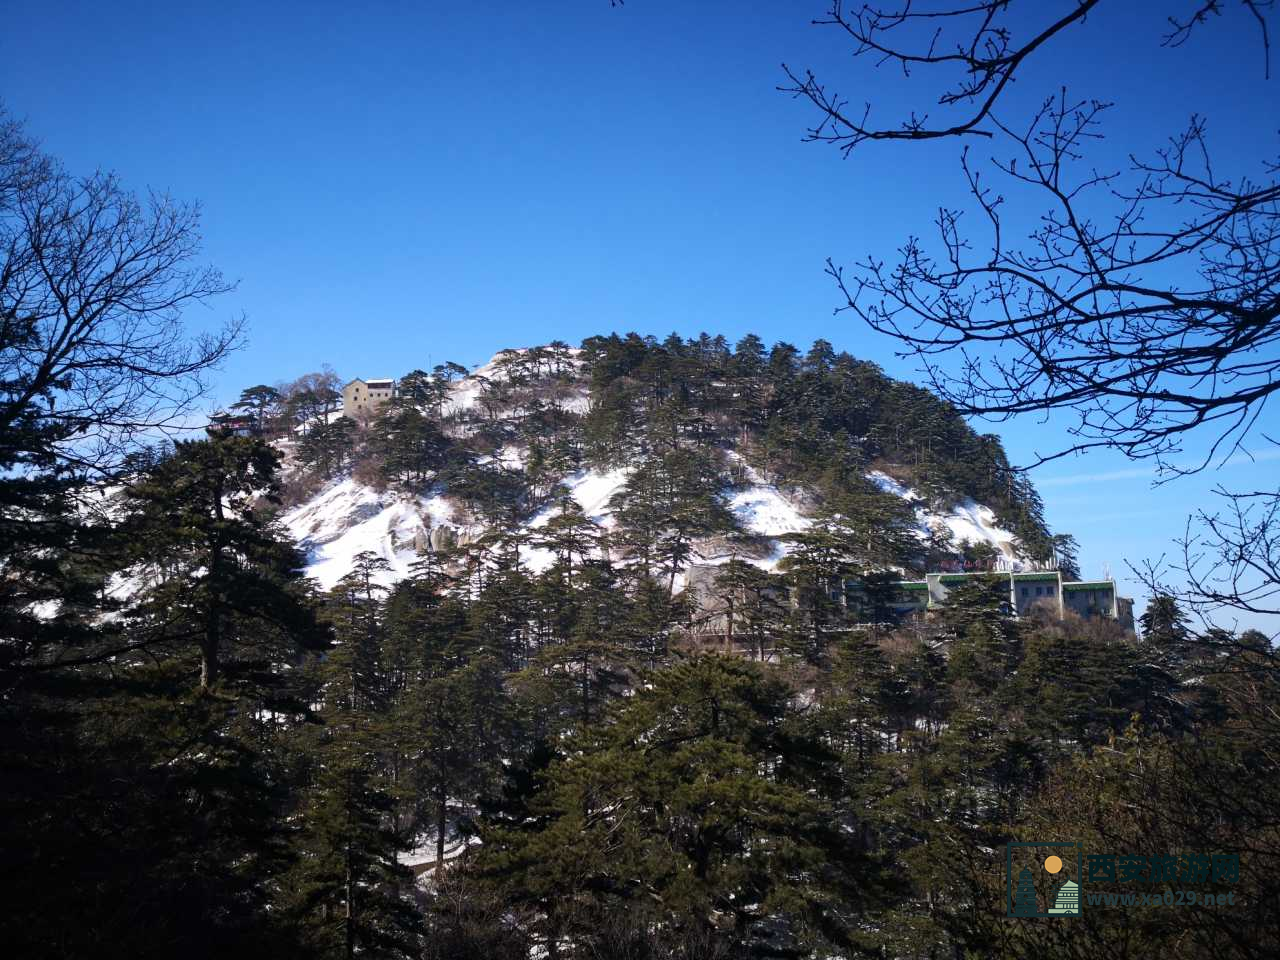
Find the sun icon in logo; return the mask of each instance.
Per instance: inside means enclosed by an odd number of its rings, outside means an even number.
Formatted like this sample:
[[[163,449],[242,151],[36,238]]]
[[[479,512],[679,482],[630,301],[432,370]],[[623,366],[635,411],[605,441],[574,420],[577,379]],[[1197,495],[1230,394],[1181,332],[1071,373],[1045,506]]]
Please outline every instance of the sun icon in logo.
[[[1063,862],[1057,855],[1051,855],[1044,860],[1044,867],[1050,874],[1056,874],[1063,868]]]

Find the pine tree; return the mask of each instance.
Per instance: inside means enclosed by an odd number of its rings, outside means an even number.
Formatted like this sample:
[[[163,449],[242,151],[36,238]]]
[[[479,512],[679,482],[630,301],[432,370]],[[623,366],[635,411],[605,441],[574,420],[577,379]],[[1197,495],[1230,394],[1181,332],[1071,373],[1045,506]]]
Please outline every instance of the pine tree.
[[[1138,651],[1130,639],[1101,633],[1080,622],[1056,622],[1034,623],[1024,631],[1025,656],[1018,670],[1018,701],[1032,730],[1057,749],[1063,740],[1071,744],[1096,744],[1123,730],[1134,713],[1144,708],[1134,683],[1139,674]]]
[[[1183,669],[1188,666],[1195,657],[1195,642],[1186,617],[1175,598],[1165,595],[1158,595],[1151,598],[1143,614],[1139,619],[1143,643],[1157,654],[1160,662],[1171,670]]]
[[[585,731],[599,719],[602,702],[623,693],[638,659],[637,651],[626,644],[630,607],[620,588],[619,575],[607,561],[593,558],[581,565],[572,590],[559,589],[555,594],[560,609],[554,611],[557,636],[540,650],[526,672],[524,683],[526,694],[556,718],[546,725],[551,729],[560,729],[567,723]]]
[[[388,404],[370,427],[369,445],[382,462],[384,474],[389,481],[420,486],[430,480],[445,464],[451,445],[438,423],[414,407],[401,404]]]
[[[279,454],[258,439],[224,437],[202,441],[178,442],[173,455],[125,492],[131,510],[125,524],[135,559],[143,566],[137,574],[151,581],[128,611],[129,622],[150,648],[172,649],[180,655],[191,646],[198,651],[200,687],[211,690],[229,670],[228,682],[236,682],[271,662],[282,662],[290,645],[321,649],[328,641],[317,627],[302,584],[299,552],[262,517],[262,506],[269,506],[277,495]]]
[[[421,919],[411,899],[412,873],[399,862],[399,855],[409,848],[409,837],[396,825],[397,792],[381,762],[387,748],[387,731],[383,719],[361,705],[363,698],[351,688],[352,674],[341,664],[325,671],[323,727],[300,745],[310,760],[313,773],[300,810],[302,827],[294,841],[296,864],[286,881],[285,902],[310,955],[352,958],[357,953],[379,956],[416,956]]]
[[[784,536],[791,546],[780,566],[792,591],[793,603],[788,643],[793,653],[816,664],[824,660],[830,638],[848,625],[849,620],[845,582],[859,573],[857,558],[861,550],[861,536],[837,515],[818,516],[806,530]]]
[[[885,750],[888,735],[891,705],[901,692],[874,633],[865,630],[848,634],[842,638],[833,652],[831,669],[825,678],[825,692],[821,700],[831,728],[842,751],[851,761],[851,779],[856,780],[866,776],[873,758]]]
[[[688,449],[672,449],[664,454],[648,459],[633,472],[610,505],[623,530],[617,540],[635,558],[646,576],[656,574],[656,567],[665,569],[669,592],[674,592],[675,577],[688,561],[695,538],[735,530],[737,525],[722,492],[723,484],[718,470],[707,456]]]
[[[1016,664],[1021,655],[1020,638],[1009,608],[1008,578],[999,576],[974,576],[951,588],[941,612],[941,621],[952,637],[949,652],[948,672],[953,681],[975,696],[992,696]]]
[[[481,862],[501,881],[511,902],[535,907],[545,949],[585,950],[598,943],[603,919],[624,910],[632,914],[649,937],[670,946],[693,939],[740,957],[771,949],[802,954],[822,944],[848,950],[860,938],[851,911],[882,894],[881,866],[851,843],[822,787],[836,760],[790,706],[789,689],[739,658],[700,657],[652,674],[633,697],[620,701],[609,724],[587,731],[567,745],[565,758],[549,768],[543,791],[532,799],[536,826],[517,830],[494,825],[485,831]]]
[[[435,878],[443,872],[451,824],[462,843],[466,843],[481,800],[496,790],[501,768],[498,757],[508,740],[509,710],[497,661],[488,656],[478,656],[446,671],[438,670],[409,691],[402,718],[408,740],[420,823],[436,841]]]
[[[563,578],[566,587],[572,589],[575,571],[588,558],[600,554],[602,529],[592,519],[586,516],[582,509],[574,499],[566,496],[556,502],[557,511],[538,532],[534,542],[540,548],[551,551],[555,558],[553,569],[557,575]]]
[[[276,388],[263,384],[242,389],[238,400],[230,406],[234,409],[243,410],[250,414],[259,430],[267,431],[271,420],[283,398]]]
[[[31,955],[54,952],[72,956],[92,947],[100,955],[158,956],[174,948],[194,957],[263,948],[287,951],[286,935],[268,905],[286,864],[285,835],[277,815],[289,802],[289,766],[282,733],[308,712],[300,680],[304,651],[324,646],[328,635],[316,623],[300,575],[298,554],[261,518],[255,502],[273,491],[276,458],[257,441],[228,438],[180,445],[123,493],[127,513],[117,533],[125,543],[116,559],[135,591],[104,640],[111,641],[109,669],[97,669],[94,657],[70,666],[59,685],[78,696],[76,710],[53,721],[61,751],[57,792],[81,812],[56,826],[31,807],[5,811],[41,842],[40,863],[25,864],[24,846],[5,844],[15,865],[40,870],[44,895],[73,896],[81,903],[135,901],[135,909],[122,916],[87,906],[84,925],[54,933],[37,925],[7,941],[21,950],[29,934],[46,939]],[[27,762],[6,761],[16,784],[43,767]],[[149,894],[138,897],[138,877],[147,876]],[[32,917],[49,908],[27,901]],[[32,745],[54,746],[37,736]]]
[[[385,956],[415,956],[420,919],[410,897],[412,875],[398,860],[410,841],[396,814],[405,785],[396,779],[398,744],[393,718],[396,705],[385,664],[385,589],[377,582],[388,570],[387,562],[369,551],[353,557],[353,569],[329,593],[325,614],[334,629],[336,645],[317,672],[321,727],[300,732],[298,745],[307,762],[311,777],[302,797],[301,828],[294,843],[297,862],[287,882],[287,903],[305,944],[315,955],[351,958],[357,953]]]
[[[624,384],[613,382],[600,385],[599,389],[593,390],[591,405],[583,421],[583,448],[588,462],[599,468],[608,469],[623,463],[635,448],[630,434],[635,420],[633,401]]]
[[[714,581],[714,595],[719,602],[725,625],[725,652],[732,652],[736,644],[746,642],[756,658],[762,661],[766,658],[766,646],[780,630],[786,614],[785,588],[777,576],[739,559],[733,558],[721,568]]]
[[[329,479],[351,462],[356,447],[357,426],[354,420],[344,416],[327,423],[315,426],[298,441],[297,458],[300,463],[315,470],[323,479]]]

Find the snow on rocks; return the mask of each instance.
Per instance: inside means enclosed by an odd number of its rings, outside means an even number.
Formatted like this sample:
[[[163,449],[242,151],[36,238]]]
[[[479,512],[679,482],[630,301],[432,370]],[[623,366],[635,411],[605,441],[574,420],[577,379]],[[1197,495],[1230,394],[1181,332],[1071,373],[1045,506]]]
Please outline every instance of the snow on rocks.
[[[1023,556],[1015,535],[999,526],[992,509],[967,498],[959,502],[949,513],[941,514],[926,510],[924,496],[882,472],[872,471],[866,476],[883,491],[894,494],[912,503],[920,523],[919,533],[922,538],[932,529],[943,527],[949,530],[957,543],[990,544],[1003,557],[1011,561],[1022,560]]]
[[[528,352],[529,348],[513,348],[496,353],[491,359],[451,385],[451,395],[444,405],[442,412],[446,415],[458,415],[474,408],[488,383],[505,378],[505,360]],[[567,392],[563,406],[571,411],[585,413],[589,407],[589,395],[585,387],[575,386]],[[566,362],[576,368],[580,365],[580,348],[568,348]]]
[[[369,551],[388,561],[390,569],[381,579],[391,584],[406,577],[432,527],[451,522],[453,509],[443,497],[406,496],[387,492],[381,493],[348,478],[330,485],[310,501],[286,513],[281,521],[307,555],[307,575],[317,580],[323,589],[330,589],[352,569],[354,559],[360,552]]]
[[[787,499],[777,487],[769,485],[754,484],[733,494],[729,500],[730,508],[746,532],[762,536],[777,537],[807,529],[811,523],[791,501]]]

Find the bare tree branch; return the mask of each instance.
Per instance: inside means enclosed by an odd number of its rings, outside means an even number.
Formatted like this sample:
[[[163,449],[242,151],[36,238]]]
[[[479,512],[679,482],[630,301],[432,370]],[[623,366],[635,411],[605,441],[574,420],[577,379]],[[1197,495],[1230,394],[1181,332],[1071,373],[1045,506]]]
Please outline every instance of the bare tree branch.
[[[847,311],[901,344],[900,356],[916,358],[932,388],[963,413],[1001,419],[1054,410],[1070,414],[1069,440],[1031,465],[1101,447],[1157,462],[1162,481],[1247,452],[1269,402],[1280,389],[1280,158],[1274,144],[1227,176],[1213,165],[1205,119],[1197,116],[1159,149],[1136,153],[1113,169],[1098,170],[1088,161],[1110,104],[1069,97],[1065,88],[1044,99],[1025,123],[1015,123],[999,108],[1011,79],[1033,54],[1085,21],[1097,2],[1037,6],[1017,21],[1010,15],[1016,0],[961,0],[923,10],[913,2],[849,13],[838,0],[817,24],[844,32],[854,53],[899,68],[904,78],[933,84],[942,122],[914,110],[896,126],[873,120],[871,103],[856,114],[811,73],[788,70],[785,91],[817,108],[818,119],[806,139],[833,144],[845,153],[866,140],[914,140],[982,136],[992,141],[989,161],[962,149],[960,160],[972,211],[940,206],[930,240],[912,234],[889,261],[870,256],[849,266],[826,263]],[[1223,508],[1198,512],[1187,525],[1172,572],[1183,580],[1176,591],[1150,568],[1147,583],[1155,592],[1174,593],[1200,612],[1231,610],[1253,616],[1280,613],[1280,500],[1274,491],[1219,492]],[[1164,46],[1181,47],[1208,23],[1242,13],[1259,32],[1269,78],[1269,15],[1275,0],[1195,0],[1170,18]],[[1028,226],[1005,219],[1009,209],[1040,212]],[[1183,449],[1191,436],[1209,442],[1189,464]],[[1016,34],[1028,17],[1043,25]]]
[[[143,202],[123,189],[111,173],[75,179],[37,151],[17,125],[0,116],[0,434],[41,436],[41,450],[0,452],[22,463],[41,456],[84,467],[107,467],[142,432],[173,425],[205,388],[204,375],[239,343],[243,321],[232,321],[215,332],[190,337],[181,321],[183,310],[231,289],[216,270],[194,264],[200,243],[198,208],[154,193]]]

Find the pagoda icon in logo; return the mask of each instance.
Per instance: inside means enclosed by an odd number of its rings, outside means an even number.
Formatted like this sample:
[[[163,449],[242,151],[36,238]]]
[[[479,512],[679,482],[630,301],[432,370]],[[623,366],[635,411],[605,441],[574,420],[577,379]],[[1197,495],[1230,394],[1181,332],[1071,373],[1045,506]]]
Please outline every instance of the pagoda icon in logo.
[[[1028,868],[1022,868],[1014,895],[1014,904],[1011,915],[1018,916],[1039,916],[1039,911],[1032,873]]]
[[[1075,882],[1067,879],[1058,889],[1055,896],[1054,906],[1047,911],[1049,915],[1080,915],[1079,888]]]

